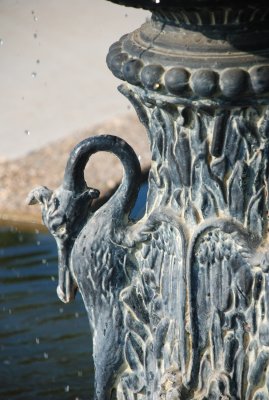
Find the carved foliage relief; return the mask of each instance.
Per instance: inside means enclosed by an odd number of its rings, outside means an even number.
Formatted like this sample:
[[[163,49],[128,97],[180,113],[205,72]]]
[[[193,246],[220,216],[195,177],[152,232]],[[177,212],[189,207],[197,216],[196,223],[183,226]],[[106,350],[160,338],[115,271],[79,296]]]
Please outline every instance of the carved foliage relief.
[[[65,172],[63,184],[53,192],[45,187],[36,188],[29,195],[29,204],[40,203],[44,222],[56,240],[59,253],[59,282],[57,293],[62,301],[70,302],[79,288],[88,314],[93,336],[93,355],[95,366],[95,400],[217,400],[221,399],[246,400],[269,400],[269,261],[267,224],[268,208],[269,107],[262,105],[243,107],[236,106],[222,107],[207,102],[173,102],[161,94],[151,98],[149,93],[136,87],[125,85],[120,90],[131,100],[148,132],[152,156],[146,214],[139,222],[128,221],[128,216],[137,195],[141,171],[138,160],[132,148],[121,139],[108,135],[92,137],[81,142],[70,155]],[[88,187],[84,178],[84,169],[90,157],[98,151],[108,151],[118,156],[124,167],[123,181],[111,199],[96,212],[91,211],[91,201],[99,196],[98,190]]]
[[[125,367],[118,381],[117,395],[120,400],[140,399],[269,399],[269,287],[267,242],[269,111],[268,106],[221,108],[178,106],[142,98],[132,89],[121,88],[132,102],[147,129],[151,145],[152,157],[146,215],[141,223],[143,231],[149,233],[149,239],[138,244],[133,254],[139,268],[128,286],[121,293],[120,299],[122,303],[127,333],[125,341]]]

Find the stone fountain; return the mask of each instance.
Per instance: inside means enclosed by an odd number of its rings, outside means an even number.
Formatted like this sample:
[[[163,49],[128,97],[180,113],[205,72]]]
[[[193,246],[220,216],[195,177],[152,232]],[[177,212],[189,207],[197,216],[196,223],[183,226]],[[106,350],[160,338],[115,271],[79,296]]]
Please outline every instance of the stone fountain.
[[[269,399],[269,263],[268,240],[269,72],[269,5],[266,1],[194,0],[114,0],[119,4],[152,10],[152,18],[134,32],[124,36],[110,48],[106,63],[114,75],[123,81],[119,89],[131,102],[148,133],[152,155],[146,213],[140,221],[130,221],[128,217],[139,188],[140,168],[136,155],[127,143],[116,137],[107,135],[86,140],[74,149],[68,161],[62,186],[54,191],[41,187],[30,192],[29,203],[41,203],[44,222],[56,239],[59,252],[59,279],[58,296],[67,303],[80,289],[90,321],[93,338],[95,370],[95,400],[168,400]],[[89,158],[98,151],[112,152],[121,160],[124,170],[122,183],[112,198],[96,212],[91,211],[91,201],[99,195],[98,190],[87,186],[83,172]]]

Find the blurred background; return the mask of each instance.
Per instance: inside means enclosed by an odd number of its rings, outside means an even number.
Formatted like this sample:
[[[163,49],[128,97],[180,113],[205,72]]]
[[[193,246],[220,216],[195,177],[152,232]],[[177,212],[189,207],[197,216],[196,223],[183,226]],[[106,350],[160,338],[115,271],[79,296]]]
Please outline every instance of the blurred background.
[[[144,11],[116,5],[103,0],[34,0],[0,0],[0,55],[1,59],[0,72],[0,129],[0,158],[20,156],[47,143],[75,132],[87,129],[95,124],[127,112],[130,108],[129,103],[118,93],[116,88],[120,81],[116,79],[108,69],[105,61],[109,46],[123,35],[139,27],[149,14]]]
[[[37,184],[56,185],[60,182],[69,149],[79,140],[95,132],[118,133],[132,144],[141,159],[144,170],[148,166],[146,137],[127,101],[117,91],[118,80],[114,78],[106,66],[105,59],[110,45],[124,34],[140,26],[150,14],[143,11],[124,8],[103,0],[0,0],[0,7],[0,171],[0,400],[21,399],[93,399],[93,368],[91,354],[91,338],[86,314],[79,294],[72,305],[63,305],[56,296],[57,276],[57,261],[56,244],[33,215],[29,214],[25,202],[25,195]],[[96,177],[98,186],[105,182],[103,190],[113,189],[120,178],[116,168],[112,167],[111,177],[105,175],[111,169],[107,165]],[[146,187],[143,185],[133,217],[141,215],[145,203]],[[104,165],[104,158],[100,158],[100,163]],[[41,212],[36,208],[36,215]]]

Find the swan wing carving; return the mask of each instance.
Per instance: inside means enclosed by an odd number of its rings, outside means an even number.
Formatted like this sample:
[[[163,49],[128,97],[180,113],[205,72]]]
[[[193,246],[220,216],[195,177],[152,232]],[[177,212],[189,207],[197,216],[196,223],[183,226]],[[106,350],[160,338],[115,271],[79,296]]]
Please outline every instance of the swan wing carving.
[[[195,397],[200,400],[207,398],[252,399],[264,398],[266,383],[267,370],[269,365],[268,336],[268,326],[264,300],[268,293],[267,282],[268,276],[262,272],[263,265],[267,267],[266,256],[256,250],[259,240],[249,233],[242,224],[228,219],[217,219],[205,224],[199,228],[193,237],[189,247],[187,274],[189,280],[191,320],[190,331],[192,338],[192,347],[190,367],[189,371],[192,384],[196,386]],[[246,376],[246,384],[243,383]]]
[[[187,340],[184,322],[186,317],[186,269],[185,265],[187,240],[184,224],[174,212],[165,208],[161,208],[150,214],[143,222],[142,234],[148,234],[148,239],[136,248],[135,257],[140,268],[137,274],[133,276],[132,283],[121,292],[121,299],[124,304],[125,322],[127,331],[125,343],[125,351],[126,367],[121,376],[118,390],[119,398],[125,400],[136,398],[146,393],[148,399],[154,399],[153,394],[156,390],[156,385],[162,379],[165,394],[178,399],[183,392],[187,374]],[[172,374],[177,381],[169,390],[169,382]],[[160,398],[162,398],[162,388],[160,388]],[[180,359],[181,369],[177,368]]]
[[[126,333],[123,322],[123,304],[120,300],[120,293],[130,282],[132,275],[136,273],[136,268],[128,253],[135,243],[132,238],[135,234],[128,217],[138,193],[141,176],[140,164],[132,148],[124,141],[117,137],[109,135],[103,135],[86,139],[77,145],[71,153],[66,166],[63,182],[59,188],[53,191],[45,187],[39,187],[33,190],[28,197],[28,204],[41,204],[43,221],[56,240],[59,256],[59,281],[57,293],[61,301],[68,302],[73,299],[77,288],[80,290],[88,315],[93,334],[93,353],[95,365],[95,399],[102,400],[111,398],[118,370],[122,367],[124,361],[123,352],[123,344]],[[99,196],[99,190],[87,186],[84,177],[84,169],[90,157],[99,151],[106,151],[115,154],[121,161],[124,169],[122,181],[114,195],[97,211],[93,213],[91,206],[93,200]]]
[[[125,306],[124,312],[126,325],[125,356],[127,368],[121,374],[118,390],[123,400],[146,394],[150,400],[157,383],[162,382],[158,389],[160,398],[168,395],[177,399],[193,398],[201,400],[208,398],[252,399],[264,395],[269,364],[268,313],[265,301],[269,291],[268,286],[269,256],[264,250],[257,251],[258,237],[250,236],[248,231],[242,224],[230,219],[213,219],[203,224],[190,235],[189,227],[174,213],[164,208],[154,212],[148,216],[144,223],[143,233],[150,231],[149,240],[139,246],[136,251],[135,255],[140,268],[128,287],[122,290],[121,298]],[[242,385],[244,375],[248,377],[246,385]]]

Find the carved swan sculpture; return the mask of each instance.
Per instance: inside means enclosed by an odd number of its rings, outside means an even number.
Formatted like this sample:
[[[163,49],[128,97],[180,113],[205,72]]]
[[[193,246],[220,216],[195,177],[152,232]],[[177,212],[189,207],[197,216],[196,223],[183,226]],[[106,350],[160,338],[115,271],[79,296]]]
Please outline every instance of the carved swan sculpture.
[[[72,300],[78,287],[81,293],[89,318],[93,334],[93,354],[95,366],[95,399],[102,400],[113,398],[113,386],[118,371],[122,365],[125,334],[123,320],[123,307],[119,299],[120,293],[130,280],[135,268],[128,256],[128,247],[125,243],[131,228],[128,218],[130,211],[137,196],[141,174],[139,162],[132,148],[122,139],[108,135],[90,137],[78,144],[71,153],[66,168],[62,185],[57,190],[52,191],[45,187],[38,187],[29,194],[28,204],[40,203],[42,210],[43,222],[56,239],[59,257],[59,281],[57,291],[59,297],[64,303]],[[99,191],[88,187],[84,178],[84,169],[90,157],[98,151],[106,151],[115,154],[123,164],[124,170],[122,182],[113,196],[95,214],[91,210],[91,201],[99,196]]]

